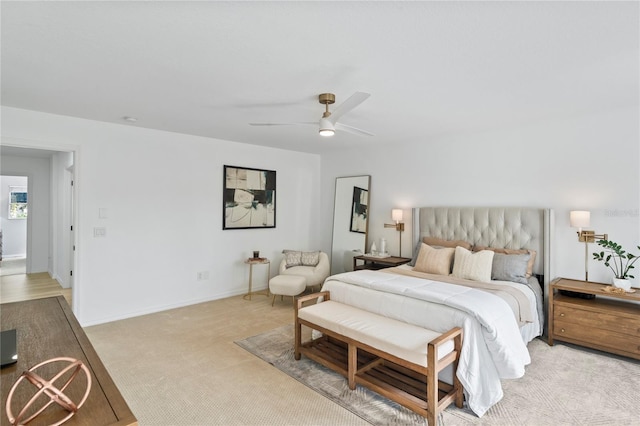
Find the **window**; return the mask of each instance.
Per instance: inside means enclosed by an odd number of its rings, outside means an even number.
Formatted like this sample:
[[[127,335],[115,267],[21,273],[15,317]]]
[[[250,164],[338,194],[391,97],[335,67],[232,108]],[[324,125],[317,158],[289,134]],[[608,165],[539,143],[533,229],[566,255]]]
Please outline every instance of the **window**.
[[[9,203],[9,212],[8,219],[26,219],[28,214],[27,207],[27,188],[23,187],[10,186],[9,189],[10,196]]]

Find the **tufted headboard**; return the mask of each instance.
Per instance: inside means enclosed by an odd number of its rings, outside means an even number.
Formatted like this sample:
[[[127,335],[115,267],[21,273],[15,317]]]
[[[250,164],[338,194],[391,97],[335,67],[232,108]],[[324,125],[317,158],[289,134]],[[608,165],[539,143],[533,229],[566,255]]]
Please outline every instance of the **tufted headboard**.
[[[413,247],[426,236],[435,237],[450,240],[463,240],[475,245],[515,249],[527,249],[536,250],[537,254],[533,270],[535,274],[543,277],[541,283],[546,298],[549,280],[553,278],[550,259],[552,243],[553,214],[551,209],[507,207],[424,207],[413,209]]]

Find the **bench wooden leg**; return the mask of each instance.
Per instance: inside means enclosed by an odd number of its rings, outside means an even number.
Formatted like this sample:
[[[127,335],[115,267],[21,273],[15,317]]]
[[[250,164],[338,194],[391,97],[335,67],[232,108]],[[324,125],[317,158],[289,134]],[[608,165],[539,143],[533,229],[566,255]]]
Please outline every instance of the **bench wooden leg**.
[[[427,383],[427,408],[428,412],[427,414],[428,426],[437,426],[437,411],[439,399],[438,388],[438,375],[436,365],[437,350],[433,344],[429,343],[428,345],[427,358],[427,364],[429,373],[426,378]]]
[[[348,343],[348,369],[347,367],[348,374],[348,385],[349,389],[354,390],[356,386],[356,382],[355,380],[357,369],[357,348],[354,344]]]
[[[295,340],[294,343],[294,359],[296,360],[300,360],[301,358],[301,353],[300,349],[301,345],[301,326],[296,314],[296,317],[294,327]]]
[[[454,349],[458,355],[455,360],[453,364],[453,377],[455,392],[455,405],[459,408],[463,407],[464,394],[463,393],[463,386],[456,374],[458,368],[459,358],[459,354],[461,353],[462,345],[462,336],[461,334],[454,337]]]

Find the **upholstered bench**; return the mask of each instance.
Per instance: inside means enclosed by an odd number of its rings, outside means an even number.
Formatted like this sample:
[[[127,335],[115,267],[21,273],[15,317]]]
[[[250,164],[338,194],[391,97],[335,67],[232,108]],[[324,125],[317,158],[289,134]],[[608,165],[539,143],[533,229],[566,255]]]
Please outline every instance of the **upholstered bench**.
[[[306,287],[306,279],[304,276],[288,275],[277,275],[269,280],[269,290],[272,295],[273,293],[272,306],[274,305],[276,295],[286,296],[290,296],[294,297],[299,294],[305,291]],[[295,303],[295,297],[294,299],[294,305]]]
[[[463,388],[455,374],[462,342],[462,329],[458,327],[441,333],[363,310],[355,307],[330,300],[330,292],[322,292],[298,298],[295,313],[295,359],[299,360],[302,354],[347,377],[349,388],[354,390],[357,382],[387,397],[426,417],[429,424],[435,426],[438,413],[454,402],[459,408],[463,405]],[[321,337],[302,343],[302,324],[322,333]],[[451,364],[453,368],[453,385],[438,381],[438,373]]]

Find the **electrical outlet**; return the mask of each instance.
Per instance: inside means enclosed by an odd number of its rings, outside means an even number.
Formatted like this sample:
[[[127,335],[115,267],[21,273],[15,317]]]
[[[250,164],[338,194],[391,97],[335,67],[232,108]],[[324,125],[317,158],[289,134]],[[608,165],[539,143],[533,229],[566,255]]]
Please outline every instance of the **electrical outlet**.
[[[207,280],[209,279],[209,272],[207,271],[202,271],[197,273],[197,279],[198,281]]]

